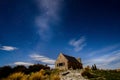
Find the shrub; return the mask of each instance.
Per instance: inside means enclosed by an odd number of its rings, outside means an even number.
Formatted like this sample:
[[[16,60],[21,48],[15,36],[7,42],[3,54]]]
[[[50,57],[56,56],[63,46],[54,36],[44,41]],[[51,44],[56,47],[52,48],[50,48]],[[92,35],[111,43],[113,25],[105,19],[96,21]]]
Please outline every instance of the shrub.
[[[45,74],[45,70],[41,69],[40,72],[43,76]]]
[[[86,69],[84,70],[89,71],[90,70],[90,66],[88,66],[84,68]]]
[[[60,79],[59,75],[51,75],[51,79],[49,80],[60,80]]]
[[[91,69],[93,70],[97,70],[97,67],[95,63],[94,65],[92,65]]]
[[[7,77],[13,72],[11,67],[9,66],[3,66],[5,67],[0,67],[0,79],[3,78]]]
[[[49,70],[51,68],[40,64],[35,64],[28,67],[28,73],[40,71],[41,69],[45,69],[43,70],[48,69]]]
[[[52,72],[52,74],[59,74],[60,70],[58,69],[54,69],[50,72]]]
[[[86,71],[84,71],[81,73],[83,77],[88,78],[92,78],[96,77],[96,76],[88,71],[84,70]]]
[[[27,69],[24,65],[17,65],[19,66],[15,66],[13,69],[13,72],[21,72],[25,73]]]
[[[45,75],[50,75],[51,74],[51,70],[45,70]]]

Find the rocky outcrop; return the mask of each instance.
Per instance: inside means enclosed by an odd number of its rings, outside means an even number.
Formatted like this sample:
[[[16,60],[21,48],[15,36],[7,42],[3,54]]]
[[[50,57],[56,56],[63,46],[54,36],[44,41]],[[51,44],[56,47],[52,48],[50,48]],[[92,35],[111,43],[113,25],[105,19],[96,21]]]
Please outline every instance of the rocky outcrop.
[[[66,70],[68,71],[61,72],[60,75],[61,80],[87,80],[89,79],[85,79],[82,75],[81,76],[82,70]]]

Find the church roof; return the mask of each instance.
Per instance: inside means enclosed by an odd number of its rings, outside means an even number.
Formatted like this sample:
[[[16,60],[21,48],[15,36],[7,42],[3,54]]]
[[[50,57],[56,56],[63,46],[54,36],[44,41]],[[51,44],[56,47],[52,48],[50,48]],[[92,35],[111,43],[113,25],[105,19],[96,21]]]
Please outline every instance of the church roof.
[[[76,63],[79,63],[77,59],[75,57],[69,56],[65,54],[62,54],[68,61]]]

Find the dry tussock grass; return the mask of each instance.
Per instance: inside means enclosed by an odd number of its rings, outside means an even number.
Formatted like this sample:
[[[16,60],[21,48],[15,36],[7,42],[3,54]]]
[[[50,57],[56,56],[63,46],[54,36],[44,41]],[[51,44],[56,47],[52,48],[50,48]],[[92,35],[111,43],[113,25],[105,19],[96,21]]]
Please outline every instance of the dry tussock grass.
[[[46,74],[45,70],[41,69],[39,72],[35,72],[27,75],[21,72],[14,73],[10,75],[6,78],[2,79],[3,80],[60,80],[60,78],[58,74],[52,73],[49,75]]]

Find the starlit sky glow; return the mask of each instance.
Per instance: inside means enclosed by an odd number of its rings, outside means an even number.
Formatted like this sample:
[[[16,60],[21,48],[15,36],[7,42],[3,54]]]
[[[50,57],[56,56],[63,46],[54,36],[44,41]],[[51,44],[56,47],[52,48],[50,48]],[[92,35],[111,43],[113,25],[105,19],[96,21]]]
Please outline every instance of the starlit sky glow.
[[[56,59],[60,52],[61,52],[68,55],[81,58],[84,66],[96,64],[98,68],[109,69],[113,69],[120,68],[120,9],[119,0],[0,0],[0,66],[11,65],[9,66],[22,65],[27,65],[25,66],[32,65],[37,63],[44,64],[48,64],[49,66],[53,66]]]

